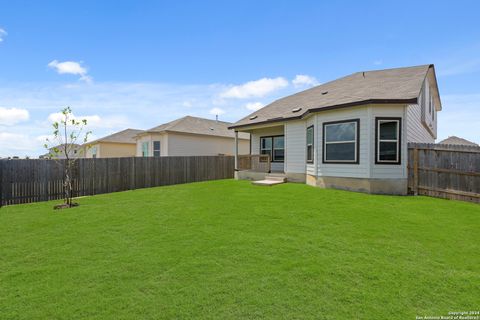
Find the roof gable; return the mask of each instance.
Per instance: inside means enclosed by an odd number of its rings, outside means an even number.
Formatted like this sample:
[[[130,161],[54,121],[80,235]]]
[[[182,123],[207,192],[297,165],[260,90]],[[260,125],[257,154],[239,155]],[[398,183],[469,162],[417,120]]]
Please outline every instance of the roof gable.
[[[142,132],[142,130],[134,129],[127,129],[120,131],[110,135],[104,137],[93,141],[88,143],[89,144],[99,143],[103,142],[120,143],[130,143],[134,144],[136,143],[135,138],[135,136]]]
[[[229,127],[232,123],[221,121],[190,116],[186,116],[175,120],[150,129],[145,131],[147,133],[174,132],[215,136],[234,138],[234,131],[229,129]],[[248,139],[248,135],[240,135],[239,137],[243,139]]]
[[[462,145],[477,146],[479,145],[471,141],[455,136],[451,136],[439,142],[439,144],[445,144],[458,145]]]

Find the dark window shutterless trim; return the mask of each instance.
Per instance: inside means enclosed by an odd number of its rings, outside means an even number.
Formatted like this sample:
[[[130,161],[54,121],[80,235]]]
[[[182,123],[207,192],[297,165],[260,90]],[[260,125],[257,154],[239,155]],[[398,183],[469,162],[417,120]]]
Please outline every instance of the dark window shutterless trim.
[[[375,164],[386,165],[397,165],[401,164],[401,152],[402,146],[401,142],[402,130],[402,118],[400,117],[375,117]],[[378,135],[379,131],[379,121],[381,121],[382,120],[391,120],[398,121],[398,161],[393,162],[391,161],[379,161],[378,157],[379,143]]]
[[[285,137],[284,133],[283,135],[262,136],[260,138],[259,149],[259,153],[262,154],[262,147],[261,143],[262,139],[270,138],[271,140],[272,146],[270,150],[271,150],[271,157],[270,161],[273,162],[279,163],[283,163],[285,161],[275,161],[274,158],[274,152],[275,148],[274,147],[274,143],[273,138],[276,137]],[[279,150],[284,150],[284,157],[285,155],[285,139],[284,142],[284,148]]]
[[[359,164],[360,148],[360,120],[361,119],[358,118],[354,119],[345,120],[337,121],[325,122],[321,125],[323,126],[322,135],[322,163],[327,164]],[[356,124],[356,137],[355,146],[356,148],[355,152],[356,156],[356,160],[354,161],[334,161],[336,160],[331,161],[325,160],[326,156],[325,139],[326,125],[338,124],[343,123],[351,123],[353,122],[357,123]]]
[[[309,163],[314,163],[314,158],[315,158],[314,154],[315,146],[314,148],[315,138],[315,131],[314,126],[313,124],[306,128],[306,134],[307,138],[306,145],[306,162]],[[312,131],[312,158],[310,161],[308,158],[308,131],[311,127]]]

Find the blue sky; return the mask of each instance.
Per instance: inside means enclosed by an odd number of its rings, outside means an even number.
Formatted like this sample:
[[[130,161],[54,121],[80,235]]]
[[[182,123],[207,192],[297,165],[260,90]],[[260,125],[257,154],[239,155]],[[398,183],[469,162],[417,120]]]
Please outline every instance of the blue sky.
[[[336,2],[304,1],[184,1],[171,2],[150,1],[0,1],[0,155],[34,156],[42,153],[43,140],[50,132],[49,124],[63,105],[70,105],[78,117],[88,117],[95,138],[128,127],[146,129],[187,114],[213,118],[216,113],[224,121],[236,121],[259,107],[283,96],[357,71],[435,63],[444,110],[439,114],[439,139],[455,134],[480,143],[480,18],[480,3],[476,1],[443,2],[439,1],[342,1]]]

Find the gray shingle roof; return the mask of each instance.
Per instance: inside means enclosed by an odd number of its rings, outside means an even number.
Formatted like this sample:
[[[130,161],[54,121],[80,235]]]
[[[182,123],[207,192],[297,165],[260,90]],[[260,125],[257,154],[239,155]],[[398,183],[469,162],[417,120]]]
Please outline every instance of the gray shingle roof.
[[[439,144],[462,145],[477,146],[479,145],[475,143],[465,139],[455,136],[451,136],[439,142]]]
[[[420,66],[370,71],[358,72],[277,100],[259,110],[236,122],[231,128],[278,121],[290,120],[302,117],[312,112],[369,103],[415,103],[428,72],[429,68],[433,68],[433,65],[422,65]],[[292,112],[296,108],[302,108],[299,112]]]
[[[147,133],[156,132],[178,132],[183,133],[196,134],[234,138],[234,131],[227,129],[232,123],[208,119],[190,116],[186,116],[176,120],[163,124],[145,131]],[[239,133],[239,138],[244,139],[249,139],[249,135],[244,133]]]
[[[126,129],[115,133],[96,140],[88,143],[86,144],[92,144],[102,142],[124,143],[131,143],[135,144],[136,143],[135,136],[140,133],[144,131],[136,129],[135,129]]]

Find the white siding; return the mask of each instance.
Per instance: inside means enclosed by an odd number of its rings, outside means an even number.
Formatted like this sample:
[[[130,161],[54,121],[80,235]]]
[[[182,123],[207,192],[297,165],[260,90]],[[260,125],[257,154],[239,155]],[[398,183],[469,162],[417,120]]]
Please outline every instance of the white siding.
[[[387,105],[383,106],[371,106],[370,132],[371,152],[371,167],[370,178],[386,178],[390,179],[401,178],[407,178],[407,146],[405,118],[406,118],[406,106],[392,106]],[[375,150],[376,146],[375,131],[375,117],[399,117],[402,119],[401,142],[401,162],[399,165],[387,164],[375,164]]]
[[[144,142],[148,142],[149,144],[149,156],[153,156],[153,141],[160,141],[160,150],[161,156],[167,156],[168,154],[168,140],[166,135],[164,134],[147,134],[149,135],[144,135],[138,138],[137,140],[136,151],[136,155],[139,157],[143,156],[142,155],[142,143]]]
[[[334,177],[403,179],[407,179],[407,143],[411,137],[421,137],[424,132],[418,132],[418,126],[407,121],[407,112],[410,122],[414,116],[418,121],[421,116],[420,111],[417,105],[385,105],[370,105],[320,112],[305,119],[288,122],[281,126],[251,130],[252,142],[251,150],[252,154],[260,154],[260,137],[285,134],[286,159],[285,164],[286,172],[295,173],[306,173],[310,175]],[[327,122],[347,120],[353,120],[359,118],[359,164],[341,164],[323,163],[323,124]],[[393,164],[375,164],[376,141],[375,136],[375,117],[392,117],[401,118],[401,163],[397,165]],[[314,164],[306,164],[306,128],[314,124]],[[272,163],[272,170],[282,170],[284,165],[280,163]],[[427,138],[421,138],[425,143]]]
[[[285,149],[286,153],[285,164],[285,171],[292,173],[305,173],[306,167],[306,128],[304,119],[297,121],[290,121],[285,124]]]
[[[436,89],[431,86],[430,81],[426,78],[421,91],[418,104],[410,105],[407,108],[406,124],[407,132],[407,142],[415,142],[434,143],[436,137],[437,127],[437,119],[438,115],[435,109],[435,98],[433,102],[432,108],[429,108],[430,98],[432,94],[434,94]]]
[[[369,107],[366,106],[352,108],[335,110],[322,112],[317,114],[317,119],[315,129],[317,129],[315,134],[318,159],[317,160],[317,175],[320,176],[345,177],[364,178],[368,178],[370,173],[369,171],[370,153],[370,130]],[[339,164],[323,163],[323,123],[333,121],[352,120],[355,119],[359,119],[359,149],[359,164]]]
[[[436,113],[434,119],[432,119],[432,115],[435,111],[435,101],[433,101],[433,104],[431,108],[429,107],[431,96],[435,92],[431,85],[427,77],[427,79],[425,79],[423,91],[424,92],[423,96],[424,102],[424,125],[429,128],[429,129],[432,133],[432,135],[436,136],[436,118],[437,116]]]
[[[260,137],[268,136],[283,135],[284,133],[284,126],[283,124],[280,126],[258,129],[250,132],[251,134],[251,154],[260,154]],[[276,162],[272,162],[271,167],[272,171],[284,171],[284,163]]]
[[[423,124],[421,119],[422,115],[421,106],[417,104],[412,105],[408,105],[407,108],[406,126],[407,132],[407,142],[413,142],[434,143],[434,138],[430,132]]]

